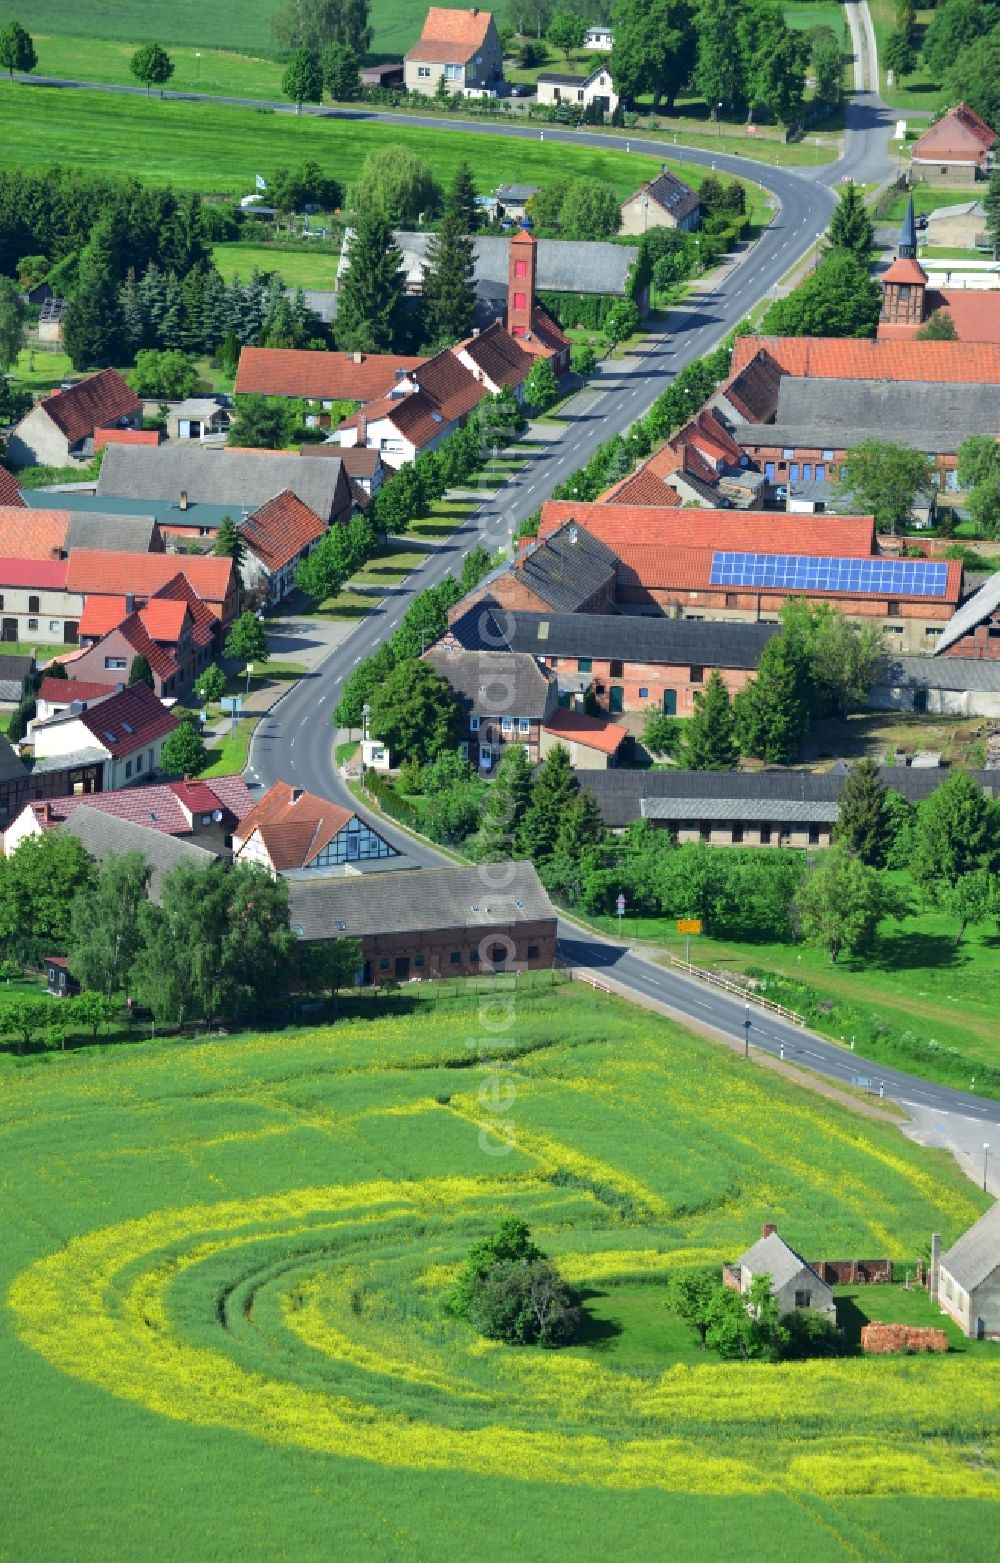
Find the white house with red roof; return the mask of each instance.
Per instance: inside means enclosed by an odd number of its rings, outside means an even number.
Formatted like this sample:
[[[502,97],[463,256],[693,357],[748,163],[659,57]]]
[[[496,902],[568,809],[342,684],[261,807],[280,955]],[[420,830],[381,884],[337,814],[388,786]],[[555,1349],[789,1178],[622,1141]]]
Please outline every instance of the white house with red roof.
[[[108,429],[141,429],[143,404],[117,371],[109,368],[67,389],[54,392],[40,401],[15,427],[10,436],[7,448],[9,459],[18,466],[35,465],[65,466],[90,460],[94,452],[96,431]]]
[[[69,561],[65,559],[0,558],[0,637],[3,641],[53,645],[76,643],[83,596],[69,584]]]
[[[64,678],[48,676],[43,678],[36,694],[36,712],[35,723],[45,722],[53,717],[65,714],[73,708],[81,710],[107,699],[123,686],[124,680],[113,683],[109,682],[85,681],[74,676]]]
[[[281,602],[294,588],[296,567],[321,541],[327,530],[326,523],[288,488],[287,489],[242,521],[241,533],[245,548],[241,571],[243,583],[249,589],[262,588],[270,605]]]
[[[32,738],[36,760],[84,755],[100,766],[100,791],[106,792],[126,785],[135,780],[146,780],[158,770],[164,741],[179,725],[179,721],[143,682],[114,693],[109,699],[78,711],[70,710],[33,727]]]
[[[404,56],[404,81],[407,90],[433,97],[442,78],[447,92],[459,95],[472,91],[477,95],[495,88],[503,81],[503,51],[491,13],[474,7],[463,9],[432,7],[428,10],[420,39]]]
[[[397,867],[400,854],[354,812],[285,782],[277,782],[264,794],[233,830],[233,854],[235,862],[255,863],[268,869],[274,876],[302,871],[349,874],[395,859]]]
[[[25,839],[59,828],[81,804],[113,817],[176,837],[191,838],[220,854],[229,850],[233,831],[253,806],[253,799],[241,775],[229,775],[208,780],[186,779],[105,792],[68,795],[28,803],[3,834],[3,849],[7,857]]]
[[[347,447],[366,445],[380,451],[385,462],[395,469],[413,460],[418,455],[435,449],[466,420],[469,414],[488,393],[486,388],[452,350],[447,349],[428,360],[411,373],[399,375],[389,395],[379,401],[368,404],[342,423],[336,433],[340,444]]]

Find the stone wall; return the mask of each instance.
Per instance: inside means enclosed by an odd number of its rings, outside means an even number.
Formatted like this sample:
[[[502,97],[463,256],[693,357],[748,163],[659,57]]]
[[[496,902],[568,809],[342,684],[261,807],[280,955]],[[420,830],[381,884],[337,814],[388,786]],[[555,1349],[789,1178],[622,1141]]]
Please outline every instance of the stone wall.
[[[872,1322],[861,1329],[861,1348],[865,1354],[882,1354],[901,1353],[906,1351],[943,1353],[949,1350],[948,1336],[944,1330],[931,1327],[920,1327]]]

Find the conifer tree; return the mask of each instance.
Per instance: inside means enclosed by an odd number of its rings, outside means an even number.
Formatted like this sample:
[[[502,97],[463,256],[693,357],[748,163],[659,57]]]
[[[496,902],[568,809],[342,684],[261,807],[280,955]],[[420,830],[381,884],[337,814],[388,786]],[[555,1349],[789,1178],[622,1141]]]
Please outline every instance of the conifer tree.
[[[349,252],[349,264],[340,288],[336,332],[337,346],[350,351],[389,352],[395,347],[402,329],[403,293],[402,254],[393,240],[391,227],[381,212],[372,210],[359,214]]]
[[[455,213],[447,212],[442,221],[440,231],[431,237],[425,263],[423,287],[423,311],[424,333],[427,342],[437,348],[449,346],[469,335],[472,329],[476,304],[474,242],[463,230],[462,219]]]
[[[471,854],[477,861],[486,862],[506,861],[514,857],[514,844],[517,832],[529,802],[531,790],[531,766],[521,744],[511,744],[505,750],[495,778],[489,789],[481,823],[473,842]]]
[[[884,867],[894,834],[887,792],[881,780],[877,764],[867,756],[853,766],[840,793],[838,818],[834,833],[836,840],[867,865],[878,868]]]
[[[530,801],[523,817],[517,839],[518,850],[538,865],[551,860],[568,807],[577,793],[579,785],[571,768],[569,752],[563,744],[557,744],[548,754],[532,785]]]
[[[704,687],[694,698],[694,712],[684,727],[684,759],[689,768],[696,770],[729,770],[735,768],[739,758],[739,745],[737,741],[735,716],[728,691],[718,669],[714,669]]]
[[[80,257],[77,286],[66,313],[64,328],[65,349],[76,369],[109,366],[121,357],[122,333],[114,250],[109,223],[100,221],[95,228]]]
[[[130,686],[142,683],[146,684],[150,689],[154,688],[153,676],[148,657],[143,653],[138,653],[133,661],[127,681]]]
[[[222,518],[212,551],[215,556],[232,558],[238,572],[242,565],[245,554],[245,545],[239,528],[231,515],[227,513]]]
[[[838,203],[833,212],[828,233],[829,247],[850,252],[866,264],[870,259],[874,245],[874,231],[870,216],[865,206],[863,192],[859,186],[851,182],[841,185]]]
[[[446,215],[453,215],[459,218],[462,232],[468,234],[473,233],[477,226],[479,213],[472,173],[468,163],[463,161],[457,169],[450,188],[445,198],[444,211]]]

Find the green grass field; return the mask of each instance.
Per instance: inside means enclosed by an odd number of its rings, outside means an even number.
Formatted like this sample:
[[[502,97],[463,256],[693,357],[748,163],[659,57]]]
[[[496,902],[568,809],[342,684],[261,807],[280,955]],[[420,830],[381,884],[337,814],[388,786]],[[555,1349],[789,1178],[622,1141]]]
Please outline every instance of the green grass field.
[[[635,1008],[574,988],[489,995],[484,983],[447,1002],[368,1000],[371,1017],[308,1032],[91,1050],[0,1068],[4,1088],[1,1280],[6,1300],[0,1398],[6,1408],[4,1549],[11,1558],[61,1560],[378,1558],[389,1563],[467,1558],[488,1529],[519,1560],[576,1560],[581,1536],[600,1535],[602,1554],[631,1560],[669,1554],[683,1563],[733,1555],[792,1561],[812,1547],[827,1557],[910,1563],[926,1536],[948,1534],[950,1555],[981,1563],[994,1555],[998,1491],[990,1450],[1000,1379],[997,1356],[878,1359],[747,1367],[701,1359],[659,1301],[669,1271],[738,1254],[768,1217],[813,1257],[888,1254],[908,1263],[934,1228],[950,1242],[983,1209],[984,1199],[943,1155],[915,1147],[890,1126],[861,1119]],[[449,1317],[443,1305],[468,1243],[518,1213],[592,1304],[581,1348],[550,1354],[489,1344]]]
[[[236,243],[215,245],[212,259],[226,281],[238,276],[246,280],[255,268],[261,272],[278,272],[289,286],[318,290],[331,290],[334,285],[339,251],[334,251],[330,244],[317,241],[316,251],[285,250],[275,246]]]
[[[430,163],[438,180],[447,186],[463,159],[471,164],[478,187],[485,191],[512,179],[541,182],[557,177],[584,175],[610,180],[623,197],[661,169],[657,159],[581,146],[511,139],[456,130],[399,128],[356,121],[328,121],[216,105],[25,87],[0,83],[0,139],[6,161],[30,169],[61,163],[171,183],[180,187],[239,196],[253,189],[255,173],[315,158],[347,185],[357,177],[365,154],[374,147],[404,143]]]

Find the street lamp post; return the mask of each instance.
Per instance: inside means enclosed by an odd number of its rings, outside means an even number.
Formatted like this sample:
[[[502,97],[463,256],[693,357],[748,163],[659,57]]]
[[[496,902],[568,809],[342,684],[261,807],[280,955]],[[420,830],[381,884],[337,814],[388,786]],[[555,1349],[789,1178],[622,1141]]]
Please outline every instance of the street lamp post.
[[[745,1007],[745,1018],[743,1023],[745,1038],[745,1060],[749,1059],[749,1039],[751,1026],[751,1022],[749,1002],[747,1001]]]
[[[983,1142],[984,1159],[983,1166],[983,1191],[987,1192],[987,1182],[988,1164],[989,1142]]]
[[[720,144],[722,140],[722,129],[721,112],[724,104],[720,101],[717,105],[716,114],[718,125]]]
[[[246,666],[247,688],[247,695],[249,695],[251,678],[254,670],[254,665],[252,662],[248,662]]]
[[[363,732],[363,741],[368,742],[368,725],[371,712],[370,704],[366,703],[362,706]]]

